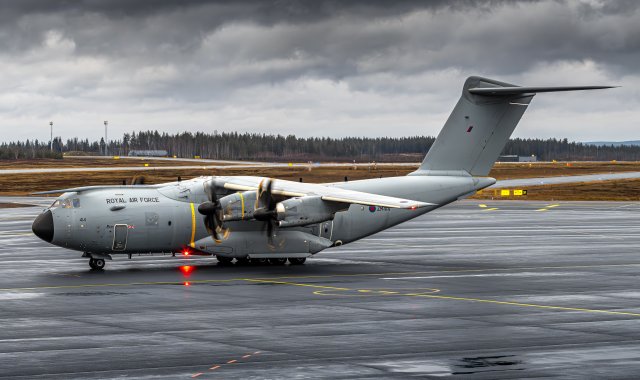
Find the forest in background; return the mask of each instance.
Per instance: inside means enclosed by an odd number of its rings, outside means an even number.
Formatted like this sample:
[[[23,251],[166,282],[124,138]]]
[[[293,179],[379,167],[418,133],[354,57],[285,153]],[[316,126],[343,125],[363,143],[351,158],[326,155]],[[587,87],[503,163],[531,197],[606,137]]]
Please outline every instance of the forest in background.
[[[169,155],[184,158],[192,158],[196,156],[213,159],[233,160],[306,161],[348,161],[419,162],[436,139],[430,136],[362,138],[356,137],[335,138],[323,137],[303,137],[246,133],[216,133],[212,134],[183,132],[178,134],[161,133],[157,131],[142,131],[137,133],[125,133],[121,139],[108,141],[107,154],[125,156],[132,150],[166,150]],[[509,140],[502,154],[526,156],[535,155],[542,161],[608,161],[612,160],[627,161],[640,161],[640,146],[601,146],[569,141],[565,139],[525,139],[518,138]],[[80,154],[101,155],[105,153],[105,140],[92,141],[75,138],[64,141],[59,137],[53,139],[52,150],[49,145],[49,141],[30,140],[13,142],[4,142],[0,144],[0,159],[7,160],[49,158],[62,158],[64,154]]]

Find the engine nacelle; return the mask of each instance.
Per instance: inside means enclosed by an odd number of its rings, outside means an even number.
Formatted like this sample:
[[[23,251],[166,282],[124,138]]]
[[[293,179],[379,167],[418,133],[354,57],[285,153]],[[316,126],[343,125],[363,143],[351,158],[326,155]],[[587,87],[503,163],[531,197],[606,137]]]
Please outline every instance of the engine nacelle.
[[[247,191],[240,193],[234,193],[221,198],[219,199],[223,213],[223,220],[227,221],[248,220],[253,218],[253,213],[255,209],[256,200],[257,196],[256,191]]]
[[[349,205],[344,203],[332,202],[322,200],[320,196],[304,196],[306,197],[293,198],[280,202],[276,205],[277,218],[279,222],[279,227],[288,227],[301,226],[318,223],[333,219],[336,212],[348,209]]]

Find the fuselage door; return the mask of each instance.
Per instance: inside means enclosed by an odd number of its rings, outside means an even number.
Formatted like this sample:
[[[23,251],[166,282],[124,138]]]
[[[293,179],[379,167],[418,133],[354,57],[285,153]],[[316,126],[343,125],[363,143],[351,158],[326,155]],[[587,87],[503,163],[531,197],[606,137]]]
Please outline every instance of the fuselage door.
[[[128,224],[116,224],[114,227],[114,238],[112,250],[115,251],[125,251],[126,247],[128,232]]]
[[[320,223],[319,228],[320,226],[320,232],[316,234],[319,236],[330,240],[332,239],[333,229],[333,221],[325,221],[327,222]]]

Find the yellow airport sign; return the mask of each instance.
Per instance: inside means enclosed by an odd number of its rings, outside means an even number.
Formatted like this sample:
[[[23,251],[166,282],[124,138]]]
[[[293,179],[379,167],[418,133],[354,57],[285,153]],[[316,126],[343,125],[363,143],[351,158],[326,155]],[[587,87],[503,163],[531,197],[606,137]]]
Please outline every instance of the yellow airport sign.
[[[113,156],[113,159],[116,160],[120,159],[120,156]]]
[[[502,189],[500,193],[501,196],[510,196],[510,190],[508,189]]]

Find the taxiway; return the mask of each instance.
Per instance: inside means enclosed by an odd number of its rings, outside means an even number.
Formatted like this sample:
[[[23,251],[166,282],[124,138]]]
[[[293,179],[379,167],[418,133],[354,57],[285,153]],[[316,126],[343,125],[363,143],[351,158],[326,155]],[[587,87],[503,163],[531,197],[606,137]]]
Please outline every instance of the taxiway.
[[[302,266],[220,266],[211,258],[136,257],[108,262],[106,271],[91,271],[78,253],[47,245],[31,234],[30,225],[41,207],[1,209],[0,219],[0,377],[32,379],[147,378],[185,379],[316,378],[342,379],[465,376],[481,379],[550,377],[573,378],[597,377],[615,378],[636,376],[640,355],[640,239],[640,203],[546,202],[506,201],[492,202],[462,201],[353,244],[322,252]],[[3,197],[0,201],[24,203],[33,199]]]

